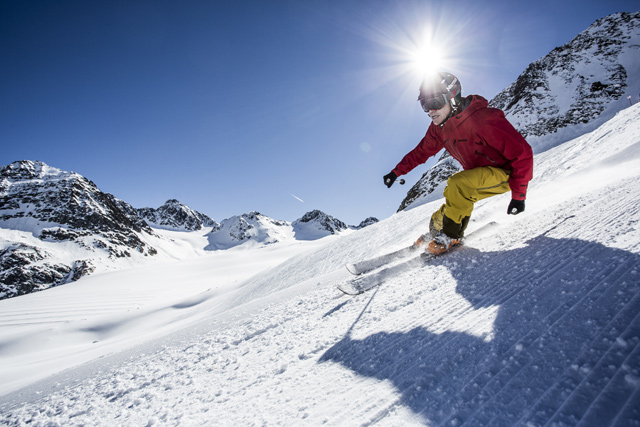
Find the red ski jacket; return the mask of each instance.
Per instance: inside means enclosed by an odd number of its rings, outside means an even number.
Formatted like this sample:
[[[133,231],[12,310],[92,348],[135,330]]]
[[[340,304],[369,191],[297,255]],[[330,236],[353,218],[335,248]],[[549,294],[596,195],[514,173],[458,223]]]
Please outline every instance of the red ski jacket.
[[[444,148],[461,164],[464,170],[487,166],[499,167],[510,172],[509,184],[512,192],[512,199],[525,200],[528,183],[532,179],[533,167],[533,155],[531,147],[524,138],[509,122],[501,110],[489,107],[486,99],[477,95],[470,95],[466,100],[469,104],[460,114],[450,117],[442,127],[431,123],[425,136],[415,148],[405,156],[393,170],[397,176],[404,175],[425,162]]]

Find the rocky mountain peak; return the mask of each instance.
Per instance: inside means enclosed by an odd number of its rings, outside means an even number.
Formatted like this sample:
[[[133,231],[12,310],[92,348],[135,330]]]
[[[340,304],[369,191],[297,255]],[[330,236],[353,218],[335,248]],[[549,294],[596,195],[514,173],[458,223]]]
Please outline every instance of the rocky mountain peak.
[[[20,180],[41,179],[46,175],[58,175],[63,174],[61,170],[51,167],[40,161],[35,161],[23,160],[14,162],[6,166],[0,167],[0,175],[6,179],[9,178]]]
[[[341,231],[348,229],[348,226],[343,222],[319,210],[313,210],[305,214],[299,219],[292,223],[296,239],[303,240],[314,240],[329,235],[337,234]]]
[[[157,209],[147,208],[136,209],[137,214],[153,227],[185,231],[195,231],[200,230],[205,227],[219,227],[219,224],[206,215],[194,210],[175,199],[170,199]]]
[[[374,224],[380,221],[377,218],[373,217],[369,217],[364,220],[357,226],[355,226],[351,227],[358,230]]]
[[[74,280],[92,270],[92,258],[104,256],[110,258],[130,257],[133,252],[142,255],[155,255],[157,251],[142,240],[140,233],[154,234],[152,229],[138,216],[130,205],[98,189],[95,184],[77,173],[62,171],[37,161],[18,161],[0,169],[0,226],[24,232],[42,242],[42,246],[64,242],[73,245],[75,255],[84,254],[77,260],[58,260],[50,251],[35,244],[15,243],[7,245],[0,255],[0,294],[16,295]]]
[[[219,250],[228,249],[243,244],[247,243],[267,245],[279,242],[290,237],[290,224],[285,221],[278,221],[254,211],[223,220],[218,227],[214,227],[211,233],[208,234],[209,244],[206,249],[211,250]]]
[[[629,105],[625,95],[636,97],[640,88],[640,64],[637,60],[640,55],[640,12],[632,13],[618,13],[599,19],[568,43],[554,49],[544,57],[531,63],[515,81],[491,100],[490,105],[503,110],[510,121],[529,141],[537,152],[548,148],[559,141],[547,136],[557,133],[559,138],[566,140],[593,129],[612,117],[615,113]]]

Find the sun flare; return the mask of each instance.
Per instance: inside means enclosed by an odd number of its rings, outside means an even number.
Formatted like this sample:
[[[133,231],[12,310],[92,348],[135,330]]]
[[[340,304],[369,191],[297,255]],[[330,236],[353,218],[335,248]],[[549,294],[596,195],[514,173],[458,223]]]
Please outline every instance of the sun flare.
[[[424,45],[416,47],[409,55],[410,58],[409,63],[414,73],[419,79],[423,79],[427,76],[441,70],[443,66],[443,55],[441,50],[435,46],[434,46],[429,43],[425,43]]]
[[[421,3],[408,6],[395,16],[384,15],[384,19],[369,22],[365,35],[377,44],[381,58],[385,64],[381,68],[386,74],[380,81],[401,80],[414,89],[428,75],[438,71],[459,72],[463,55],[473,43],[465,29],[465,17],[458,9],[439,4]]]
[[[478,32],[472,32],[468,30],[474,19],[459,8],[444,2],[409,2],[394,13],[380,13],[363,22],[359,22],[355,29],[370,41],[374,52],[368,56],[371,60],[366,76],[361,79],[365,91],[369,93],[377,91],[386,98],[386,106],[391,109],[387,116],[391,122],[395,122],[397,117],[403,117],[409,114],[424,114],[423,110],[415,103],[407,102],[411,100],[416,101],[420,85],[428,75],[438,72],[448,72],[462,78],[472,69],[479,65],[476,60],[472,63],[468,60],[477,56],[478,44],[481,39]]]

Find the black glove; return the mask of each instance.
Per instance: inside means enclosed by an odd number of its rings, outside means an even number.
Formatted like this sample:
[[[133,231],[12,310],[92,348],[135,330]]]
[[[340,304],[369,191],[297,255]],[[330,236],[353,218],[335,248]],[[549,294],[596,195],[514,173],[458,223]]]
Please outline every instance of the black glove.
[[[384,184],[389,188],[391,187],[397,178],[397,176],[393,171],[383,177],[384,181]]]
[[[525,209],[525,201],[523,200],[518,200],[512,199],[508,207],[507,214],[516,215],[524,211]]]

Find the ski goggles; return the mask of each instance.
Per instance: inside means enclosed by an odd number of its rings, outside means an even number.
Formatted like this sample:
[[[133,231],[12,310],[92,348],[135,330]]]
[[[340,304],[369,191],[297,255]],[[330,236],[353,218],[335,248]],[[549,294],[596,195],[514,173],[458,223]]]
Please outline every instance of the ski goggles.
[[[438,110],[442,108],[447,104],[448,100],[446,97],[446,94],[440,94],[435,96],[427,97],[420,96],[418,99],[424,111],[428,113],[431,110]]]

